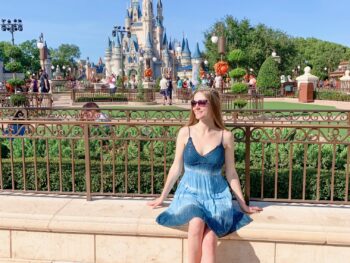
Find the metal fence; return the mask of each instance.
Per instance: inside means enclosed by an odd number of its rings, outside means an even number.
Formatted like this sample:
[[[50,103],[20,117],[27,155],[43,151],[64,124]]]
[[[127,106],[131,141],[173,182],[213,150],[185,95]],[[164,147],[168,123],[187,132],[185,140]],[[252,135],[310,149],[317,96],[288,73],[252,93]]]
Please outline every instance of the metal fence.
[[[11,100],[11,96],[14,95],[22,95],[26,98],[20,106],[22,107],[41,108],[51,108],[53,103],[52,94],[48,93],[26,93],[22,92],[20,93],[7,93],[0,92],[0,108],[3,107],[13,107]]]
[[[129,118],[111,118],[110,122],[84,121],[78,111],[73,109],[63,118],[45,118],[33,120],[18,120],[2,119],[0,134],[1,147],[0,154],[0,191],[86,195],[88,200],[97,195],[110,196],[156,196],[161,193],[168,171],[174,158],[175,140],[178,131],[187,119],[186,115],[174,120],[172,112],[150,112],[146,119],[139,118],[144,112],[128,111]],[[246,200],[258,200],[292,202],[349,204],[350,125],[348,121],[349,112],[337,112],[342,116],[346,116],[336,124],[316,123],[313,116],[303,116],[304,122],[288,123],[279,118],[278,123],[267,122],[273,115],[265,115],[264,121],[251,122],[226,121],[227,127],[234,134],[236,167],[241,178]],[[260,111],[258,116],[263,116],[265,112]],[[305,124],[307,118],[309,123]]]
[[[272,110],[240,110],[223,110],[222,112],[225,123],[244,124],[282,124],[315,125],[350,125],[350,111],[336,110]],[[97,109],[114,122],[147,123],[179,123],[183,125],[187,123],[189,115],[189,109],[182,109],[162,110],[149,108],[140,110],[136,108],[120,109],[106,108]],[[81,111],[87,110],[82,108],[62,108],[56,107],[54,108],[24,108],[21,110],[25,112],[28,119],[37,120],[68,121],[73,121],[80,120]],[[0,120],[7,120],[12,118],[18,110],[18,107],[6,107],[0,109]]]
[[[116,92],[112,92],[108,89],[94,90],[95,89],[89,90],[85,90],[73,89],[71,95],[72,101],[75,102],[151,102],[155,101],[155,90],[151,89],[142,89],[142,91],[138,91],[137,89],[132,90],[132,89],[127,90],[125,89],[121,89]]]

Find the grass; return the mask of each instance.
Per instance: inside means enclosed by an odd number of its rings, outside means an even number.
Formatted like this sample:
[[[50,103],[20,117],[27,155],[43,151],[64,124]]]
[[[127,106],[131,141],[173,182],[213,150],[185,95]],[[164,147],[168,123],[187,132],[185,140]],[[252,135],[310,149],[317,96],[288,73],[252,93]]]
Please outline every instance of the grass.
[[[264,102],[264,110],[336,110],[336,107],[332,106],[327,106],[311,104],[296,103],[280,102]]]

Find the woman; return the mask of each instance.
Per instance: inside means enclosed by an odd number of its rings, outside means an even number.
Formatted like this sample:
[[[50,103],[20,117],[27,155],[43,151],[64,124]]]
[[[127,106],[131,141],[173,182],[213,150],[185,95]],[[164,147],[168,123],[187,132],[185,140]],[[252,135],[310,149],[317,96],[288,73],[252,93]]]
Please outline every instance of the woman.
[[[262,211],[260,207],[250,207],[245,204],[239,180],[234,163],[234,145],[232,132],[226,130],[222,119],[219,93],[213,89],[202,89],[195,92],[191,105],[192,109],[188,126],[181,128],[177,137],[175,158],[162,193],[160,197],[148,203],[152,208],[160,207],[184,169],[184,174],[178,186],[173,200],[169,208],[158,216],[156,220],[160,224],[166,226],[176,226],[188,223],[188,263],[207,262],[215,262],[216,254],[217,238],[230,234],[251,221],[250,217],[234,209],[229,186],[231,187],[242,210],[249,214]],[[227,182],[222,175],[221,171],[224,164]]]

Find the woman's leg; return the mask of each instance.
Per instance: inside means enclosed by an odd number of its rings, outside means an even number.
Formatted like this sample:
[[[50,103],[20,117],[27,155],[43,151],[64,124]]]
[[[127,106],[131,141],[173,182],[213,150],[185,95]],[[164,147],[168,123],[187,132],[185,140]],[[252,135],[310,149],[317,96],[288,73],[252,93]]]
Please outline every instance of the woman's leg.
[[[215,263],[216,261],[216,255],[217,241],[217,237],[215,233],[206,226],[203,237],[202,248],[202,259],[201,263]]]
[[[188,235],[188,263],[201,263],[202,244],[203,236],[205,228],[205,224],[203,220],[199,218],[194,218],[189,222]]]

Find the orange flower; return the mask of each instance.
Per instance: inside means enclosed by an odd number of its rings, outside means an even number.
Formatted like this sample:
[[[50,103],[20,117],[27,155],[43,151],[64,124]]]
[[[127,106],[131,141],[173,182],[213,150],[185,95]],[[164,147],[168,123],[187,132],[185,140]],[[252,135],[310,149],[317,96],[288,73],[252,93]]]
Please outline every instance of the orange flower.
[[[216,74],[221,75],[221,76],[227,74],[228,70],[228,66],[229,67],[227,62],[224,61],[221,61],[217,62],[214,66],[214,67]]]
[[[152,77],[153,73],[152,69],[150,68],[146,69],[144,72],[144,76],[147,77]]]

